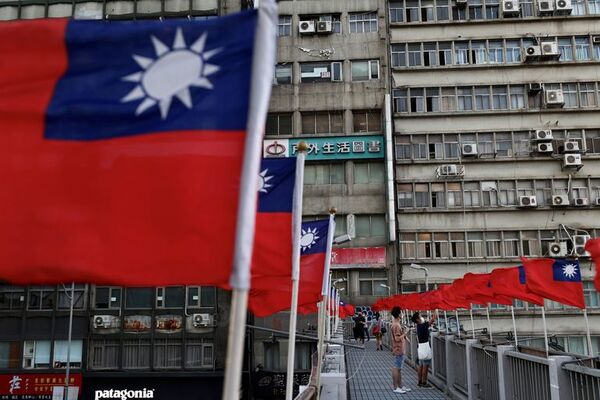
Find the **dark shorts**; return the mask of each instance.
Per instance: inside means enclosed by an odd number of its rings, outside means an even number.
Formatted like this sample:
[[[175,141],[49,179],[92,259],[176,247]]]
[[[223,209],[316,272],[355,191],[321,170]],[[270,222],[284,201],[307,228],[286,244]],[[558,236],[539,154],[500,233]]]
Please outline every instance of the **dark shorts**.
[[[432,360],[431,359],[423,360],[418,359],[417,362],[418,365],[426,366],[430,366],[432,362]]]
[[[394,356],[394,368],[398,369],[402,369],[402,365],[404,360],[404,355],[396,355],[398,356]]]

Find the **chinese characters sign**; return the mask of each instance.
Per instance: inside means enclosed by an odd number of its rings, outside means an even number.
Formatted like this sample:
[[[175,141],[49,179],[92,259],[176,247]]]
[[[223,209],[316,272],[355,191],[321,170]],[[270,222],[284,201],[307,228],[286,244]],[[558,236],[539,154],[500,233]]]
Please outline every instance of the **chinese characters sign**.
[[[357,268],[383,268],[386,264],[386,251],[385,247],[373,247],[369,248],[341,248],[332,250],[331,269]]]
[[[0,374],[0,399],[19,399],[32,399],[41,400],[52,399],[53,387],[65,385],[65,374],[18,374]],[[82,375],[71,373],[69,381],[70,386],[80,388],[82,383]]]
[[[332,160],[355,159],[380,159],[384,158],[384,147],[383,136],[379,135],[371,135],[369,136],[349,136],[306,138],[283,139],[267,140],[263,141],[263,155],[265,158],[276,157],[295,157],[297,145],[299,141],[305,141],[308,145],[307,160]]]

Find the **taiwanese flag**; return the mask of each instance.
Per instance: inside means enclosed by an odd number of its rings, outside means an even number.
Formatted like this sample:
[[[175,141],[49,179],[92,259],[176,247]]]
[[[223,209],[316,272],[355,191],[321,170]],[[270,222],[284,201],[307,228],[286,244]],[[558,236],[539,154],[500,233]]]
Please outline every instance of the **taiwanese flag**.
[[[490,273],[482,274],[466,273],[462,279],[462,283],[465,293],[466,298],[469,302],[486,306],[490,303],[493,303],[507,305],[512,305],[512,298],[495,294],[492,286],[490,282]]]
[[[522,258],[526,277],[526,286],[529,291],[535,294],[554,301],[579,308],[584,309],[585,305],[583,291],[583,286],[580,269],[578,261],[574,260],[534,259],[528,259]]]
[[[460,308],[469,309],[470,305],[464,297],[459,297],[450,283],[445,285],[440,285],[437,290],[438,296],[444,304],[448,307],[450,307],[449,310],[454,310]],[[444,309],[442,306],[438,308]]]
[[[299,307],[298,313],[312,313],[315,305],[322,299],[322,292],[327,246],[329,225],[330,221],[326,219],[302,223],[300,244],[301,248],[300,269],[298,304],[305,307]],[[291,304],[292,283],[290,270],[289,275],[276,280],[272,279],[272,285],[269,289],[250,290],[249,302],[248,306],[255,316],[261,317],[270,315],[290,308]]]
[[[600,238],[594,238],[596,239],[591,239],[586,242],[585,249],[590,255],[596,267],[596,271],[594,283],[595,283],[596,290],[600,292]]]
[[[525,269],[522,265],[517,267],[505,268],[497,268],[492,271],[490,280],[494,293],[498,295],[515,298],[524,301],[541,306],[544,306],[544,298],[532,293],[527,290]]]
[[[292,261],[292,213],[296,166],[296,158],[270,158],[262,160],[259,177],[259,195],[253,256],[251,290],[258,290],[269,289],[278,284],[282,278],[291,279]]]
[[[260,135],[247,132],[257,132],[266,117],[274,57],[270,50],[275,38],[262,34],[272,27],[258,23],[258,9],[236,15],[204,21],[177,20],[112,22],[47,19],[1,23],[0,28],[0,183],[0,279],[19,284],[46,284],[71,281],[132,286],[190,284],[226,286],[230,282],[238,224],[244,248],[242,264],[249,264],[254,226],[254,211],[244,220],[238,219],[238,202],[254,207],[259,162]],[[236,274],[247,277],[249,271],[236,269]],[[231,283],[248,286],[246,278]]]

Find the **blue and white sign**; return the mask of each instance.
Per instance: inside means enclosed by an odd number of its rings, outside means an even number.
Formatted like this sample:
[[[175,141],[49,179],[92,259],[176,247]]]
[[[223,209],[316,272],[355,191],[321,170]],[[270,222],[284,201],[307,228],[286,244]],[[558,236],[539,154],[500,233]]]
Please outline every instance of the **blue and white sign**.
[[[297,144],[301,141],[305,141],[308,145],[307,160],[339,160],[362,159],[384,159],[384,145],[383,136],[379,135],[370,135],[368,136],[349,136],[306,138],[282,139],[265,140],[263,143],[263,157],[267,158],[280,157],[294,157],[296,154]]]

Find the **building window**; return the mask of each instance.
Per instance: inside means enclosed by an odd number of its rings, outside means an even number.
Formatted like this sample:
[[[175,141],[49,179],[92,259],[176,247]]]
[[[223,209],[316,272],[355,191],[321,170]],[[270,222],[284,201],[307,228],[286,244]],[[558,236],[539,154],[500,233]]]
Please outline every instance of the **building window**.
[[[399,233],[399,250],[400,256],[404,259],[416,259],[416,246],[415,237],[414,233]]]
[[[466,254],[465,245],[465,234],[462,232],[450,232],[450,242],[451,258],[465,258]]]
[[[336,82],[343,80],[342,73],[342,62],[337,61],[333,62],[327,62],[305,63],[300,63],[301,75],[301,83],[311,83]]]
[[[154,288],[126,288],[126,308],[131,309],[152,309],[154,302]]]
[[[458,107],[457,107],[459,111],[468,111],[473,109],[473,104],[472,91],[473,91],[471,87],[458,87],[457,90],[457,103]]]
[[[0,369],[18,369],[19,365],[21,349],[21,343],[17,341],[0,341]]]
[[[193,286],[187,288],[187,306],[191,308],[210,307],[215,307],[216,303],[216,288],[207,286],[199,287],[201,286]]]
[[[278,371],[280,368],[280,353],[279,348],[280,343],[277,341],[272,342],[264,342],[264,366],[265,370],[270,371]]]
[[[511,105],[511,109],[525,109],[525,91],[524,86],[518,86],[512,85],[509,87],[510,93]]]
[[[23,348],[23,368],[26,369],[47,368],[51,368],[50,358],[51,356],[51,341],[47,340],[37,340],[35,341],[25,341]]]
[[[328,164],[309,164],[305,166],[304,181],[305,185],[318,185],[341,184],[345,184],[345,170],[344,163],[332,163]]]
[[[486,253],[487,257],[496,258],[501,257],[502,253],[501,244],[502,244],[501,237],[501,232],[486,232],[485,237]]]
[[[519,40],[506,40],[506,63],[521,63],[521,45]]]
[[[182,286],[175,286],[171,287],[160,287],[156,288],[156,308],[183,308],[185,300],[185,288]]]
[[[504,257],[519,257],[519,236],[518,232],[503,232],[504,252]]]
[[[340,296],[344,295],[349,296],[348,289],[348,270],[332,269],[331,274],[332,272],[332,282],[336,282],[335,286],[340,292]]]
[[[182,341],[179,339],[155,339],[154,344],[154,368],[159,369],[178,369],[182,367]]]
[[[362,81],[375,80],[379,79],[379,60],[366,60],[364,61],[352,61],[351,64],[352,81]]]
[[[48,286],[42,286],[40,287],[30,287],[28,290],[28,303],[27,310],[53,310],[55,303],[55,291],[54,287]]]
[[[295,356],[294,365],[294,370],[299,371],[307,371],[311,370],[311,360],[314,349],[315,351],[315,346],[309,342],[296,342]]]
[[[123,369],[146,369],[150,368],[150,353],[151,347],[150,340],[146,339],[129,339],[123,341]]]
[[[69,342],[65,340],[54,341],[53,362],[54,368],[66,368],[68,363],[71,368],[82,368],[82,358],[83,340],[72,340],[69,347]],[[69,357],[69,363],[67,360]],[[70,353],[68,354],[70,348]]]
[[[381,132],[382,128],[381,123],[381,112],[378,110],[368,110],[364,111],[353,111],[353,132],[360,133],[376,133]]]
[[[12,286],[0,286],[0,310],[20,310],[23,308],[25,296],[25,292],[24,288],[20,287]]]
[[[121,308],[121,297],[122,289],[117,287],[101,287],[97,286],[95,289],[94,304],[94,309],[117,309]]]
[[[66,310],[70,309],[71,297],[71,285],[61,285],[58,294],[58,310]],[[86,285],[75,285],[74,292],[74,298],[73,305],[75,310],[81,310],[85,308],[85,302],[87,290],[86,289]]]
[[[275,85],[292,84],[292,63],[286,63],[284,64],[277,64],[275,68],[275,73],[273,83]]]
[[[186,368],[214,368],[214,346],[212,341],[207,339],[188,339],[186,342],[186,359],[185,364]]]
[[[88,358],[89,360],[88,367],[95,370],[112,369],[118,369],[119,367],[120,342],[117,340],[110,340],[94,339],[90,341]]]
[[[448,207],[462,207],[462,198],[463,196],[461,184],[460,182],[449,182],[447,185],[448,194],[447,203]]]
[[[353,13],[349,14],[349,29],[350,33],[359,33],[378,32],[378,18],[376,12],[369,12],[367,13]]]
[[[385,179],[384,164],[380,162],[354,162],[354,184],[372,184],[383,183]]]
[[[469,258],[482,258],[484,255],[483,236],[483,232],[467,232],[467,242],[468,254]]]
[[[403,6],[404,1],[390,1],[389,10],[390,8],[390,21],[391,23],[402,22],[404,21],[403,14],[404,16],[404,4]]]
[[[359,295],[364,296],[386,296],[389,294],[387,288],[380,286],[383,285],[387,285],[387,272],[384,270],[378,270],[374,271],[359,271]]]
[[[391,57],[392,67],[406,67],[407,56],[406,49],[406,44],[391,44]]]
[[[356,238],[381,237],[385,236],[385,215],[355,215]]]
[[[580,86],[580,107],[597,107],[597,100],[595,86],[596,86],[594,82],[583,82],[579,84]]]
[[[564,99],[564,108],[576,108],[578,105],[577,96],[577,83],[571,83],[567,84],[562,84],[562,88]]]
[[[277,136],[282,135],[286,135],[291,136],[293,133],[292,123],[293,117],[293,113],[278,113],[280,114],[269,113],[267,117],[265,132],[265,135]]]
[[[595,287],[593,282],[584,282],[584,294],[586,307],[591,308],[600,308],[600,293],[596,291]]]
[[[328,112],[306,113],[302,113],[302,134],[344,134],[344,111],[330,111]]]
[[[475,102],[476,110],[490,110],[490,87],[475,87]]]
[[[581,61],[591,60],[590,46],[590,42],[589,37],[585,36],[583,37],[575,37],[575,50],[576,60]]]
[[[574,59],[573,56],[573,47],[571,37],[566,37],[568,38],[559,38],[558,40],[558,44],[559,52],[561,53],[560,60],[563,61],[571,61]]]
[[[392,93],[393,94],[394,110],[396,112],[409,112],[408,105],[408,89],[394,89]]]
[[[281,15],[279,16],[278,25],[278,36],[281,37],[285,36],[289,36],[291,35],[291,31],[292,17],[290,16],[285,15]]]

